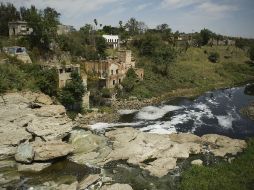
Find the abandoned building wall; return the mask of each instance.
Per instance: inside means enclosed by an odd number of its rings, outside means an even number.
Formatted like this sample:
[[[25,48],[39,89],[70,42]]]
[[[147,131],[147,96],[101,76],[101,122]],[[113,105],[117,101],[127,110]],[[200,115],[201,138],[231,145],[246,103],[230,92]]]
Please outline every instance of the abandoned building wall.
[[[102,62],[96,61],[86,61],[82,63],[84,65],[85,69],[86,72],[89,73],[93,73],[99,75],[103,74],[103,73],[107,72],[108,64],[106,61],[100,61]]]
[[[33,29],[28,27],[28,26],[27,22],[23,21],[16,21],[14,22],[10,22],[8,23],[9,31],[9,35],[10,37],[15,36],[21,36],[30,35],[33,31]]]

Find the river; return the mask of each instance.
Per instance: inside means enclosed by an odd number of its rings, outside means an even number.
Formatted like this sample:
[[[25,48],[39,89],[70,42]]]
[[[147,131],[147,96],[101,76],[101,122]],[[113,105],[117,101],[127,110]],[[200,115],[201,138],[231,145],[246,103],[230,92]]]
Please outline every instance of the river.
[[[254,136],[254,122],[241,114],[239,110],[254,101],[253,92],[247,89],[252,89],[250,85],[243,86],[227,89],[223,89],[207,92],[201,96],[190,99],[191,98],[177,98],[172,101],[165,101],[156,106],[149,106],[145,107],[140,110],[119,110],[121,117],[118,123],[114,123],[110,124],[106,123],[97,123],[91,126],[93,129],[98,131],[103,130],[109,130],[109,128],[131,126],[139,129],[145,132],[161,134],[166,134],[182,132],[187,133],[193,133],[199,136],[206,134],[218,134],[227,136],[233,138],[244,139]]]

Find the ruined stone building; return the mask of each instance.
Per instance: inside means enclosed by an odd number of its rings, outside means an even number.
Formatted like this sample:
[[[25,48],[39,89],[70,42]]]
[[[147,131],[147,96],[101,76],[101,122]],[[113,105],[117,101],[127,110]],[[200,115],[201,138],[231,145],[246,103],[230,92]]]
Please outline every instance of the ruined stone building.
[[[219,39],[211,38],[208,43],[209,45],[214,46],[235,46],[235,40],[227,39]]]
[[[102,37],[106,40],[107,44],[114,49],[116,49],[120,47],[120,43],[119,36],[117,35],[103,35]]]
[[[76,72],[80,74],[81,75],[86,92],[83,97],[83,105],[82,105],[84,109],[89,109],[90,107],[89,101],[90,93],[91,92],[87,91],[87,75],[83,74],[81,74],[80,69],[80,65],[76,64],[75,65],[73,64],[65,65],[57,64],[53,65],[52,64],[48,65],[43,65],[44,67],[49,68],[56,68],[58,73],[58,77],[59,83],[58,81],[59,87],[60,88],[62,88],[66,86],[66,84],[72,80],[71,75],[72,72]]]
[[[133,68],[139,78],[139,79],[143,80],[144,74],[144,70],[139,68],[135,68],[135,61],[132,56],[132,54],[130,50],[120,50],[122,51],[118,51],[118,57],[116,58],[109,58],[105,60],[101,61],[93,62],[86,62],[84,63],[86,71],[86,72],[91,73],[92,73],[98,76],[100,80],[99,84],[101,88],[105,87],[110,89],[116,87],[116,86],[121,84],[121,83],[125,77],[128,70],[128,69]]]
[[[33,29],[29,27],[28,26],[27,22],[25,21],[13,21],[15,22],[10,22],[8,23],[9,31],[9,35],[10,37],[15,36],[23,36],[30,35],[33,31]]]

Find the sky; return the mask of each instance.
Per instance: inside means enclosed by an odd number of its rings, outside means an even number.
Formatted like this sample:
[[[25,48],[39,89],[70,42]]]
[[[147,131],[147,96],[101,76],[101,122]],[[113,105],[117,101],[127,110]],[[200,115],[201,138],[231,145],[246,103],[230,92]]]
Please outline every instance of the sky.
[[[34,4],[37,8],[42,9],[48,6],[54,8],[61,14],[60,21],[64,24],[73,26],[78,29],[88,23],[92,24],[94,19],[96,18],[99,24],[117,26],[119,25],[119,21],[121,20],[125,23],[129,18],[133,17],[140,21],[144,21],[150,29],[162,23],[167,23],[173,31],[179,30],[181,32],[197,32],[206,27],[216,33],[239,37],[239,36],[251,38],[254,38],[254,0],[0,0],[0,2],[5,2],[13,3],[17,8],[21,6],[29,7]]]

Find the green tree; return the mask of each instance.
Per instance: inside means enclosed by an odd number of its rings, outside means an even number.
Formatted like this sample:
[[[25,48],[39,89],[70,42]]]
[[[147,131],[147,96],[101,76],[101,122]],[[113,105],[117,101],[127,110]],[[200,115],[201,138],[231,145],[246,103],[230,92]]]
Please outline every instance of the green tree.
[[[159,47],[157,47],[154,53],[153,58],[153,65],[154,71],[161,74],[165,76],[169,75],[169,68],[172,63],[174,63],[174,62],[176,58],[176,54],[175,49],[167,45],[162,45]]]
[[[211,61],[213,63],[217,63],[219,60],[220,56],[218,52],[211,52],[208,58],[210,62]]]
[[[106,56],[105,49],[106,51],[107,46],[106,42],[104,38],[100,36],[97,36],[95,40],[96,42],[96,49],[98,53],[100,56],[100,57],[105,58]]]
[[[80,32],[81,32],[88,35],[89,34],[90,34],[93,29],[92,25],[88,24],[86,24],[86,25],[80,28]]]
[[[56,69],[50,69],[48,70],[42,70],[39,75],[37,79],[37,84],[41,91],[46,94],[52,97],[53,96],[57,97],[58,87],[58,75]]]
[[[60,14],[54,9],[48,7],[43,10],[44,11],[37,10],[35,6],[31,6],[29,9],[23,8],[22,9],[23,18],[27,21],[29,26],[33,28],[33,32],[31,36],[29,37],[31,48],[36,47],[40,49],[42,51],[49,51],[50,49],[50,45],[55,39],[56,41],[57,31],[57,26],[59,23],[59,18]]]
[[[13,4],[7,3],[8,4],[1,3],[0,6],[0,35],[6,36],[10,35],[9,34],[8,22],[13,21],[20,20],[19,13],[16,9]]]
[[[213,35],[213,34],[210,30],[206,29],[204,29],[200,31],[201,40],[203,40],[201,42],[203,46],[208,44],[208,43],[210,39]]]
[[[80,77],[79,73],[75,72],[74,71],[71,75],[72,80],[68,83],[67,83],[65,87],[61,90],[59,100],[60,98],[60,101],[67,109],[72,110],[76,110],[80,111],[82,107],[82,98],[85,92],[85,88],[83,84],[82,78]]]
[[[135,85],[138,80],[138,78],[134,70],[135,69],[130,68],[127,72],[126,77],[124,78],[122,82],[123,90],[128,93],[129,92],[130,92],[134,89]]]

